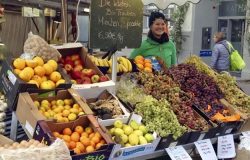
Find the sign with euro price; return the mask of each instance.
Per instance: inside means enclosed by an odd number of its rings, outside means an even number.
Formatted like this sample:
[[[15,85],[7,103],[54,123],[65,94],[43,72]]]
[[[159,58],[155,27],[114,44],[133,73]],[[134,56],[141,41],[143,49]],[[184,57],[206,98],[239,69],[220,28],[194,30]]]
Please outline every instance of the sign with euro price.
[[[108,49],[116,45],[117,49],[121,49],[126,47],[129,48],[136,48],[140,47],[142,39],[143,17],[143,5],[141,0],[91,0],[90,13],[90,48]]]

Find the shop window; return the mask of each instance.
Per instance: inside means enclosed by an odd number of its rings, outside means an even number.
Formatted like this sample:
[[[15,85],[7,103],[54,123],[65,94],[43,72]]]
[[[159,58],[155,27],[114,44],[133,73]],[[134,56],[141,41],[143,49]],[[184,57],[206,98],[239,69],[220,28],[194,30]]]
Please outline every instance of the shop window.
[[[210,49],[211,47],[211,34],[212,30],[211,27],[204,27],[206,28],[202,28],[202,47],[200,47],[204,50],[205,49]]]

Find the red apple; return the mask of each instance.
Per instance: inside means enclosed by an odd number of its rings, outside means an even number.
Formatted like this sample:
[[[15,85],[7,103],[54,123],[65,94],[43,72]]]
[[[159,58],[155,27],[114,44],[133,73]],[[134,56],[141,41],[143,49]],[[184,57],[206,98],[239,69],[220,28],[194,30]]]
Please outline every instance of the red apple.
[[[83,80],[81,79],[76,79],[76,83],[78,84],[82,84],[83,82]]]
[[[75,66],[78,65],[82,65],[83,64],[81,60],[75,60],[74,62]]]
[[[99,82],[100,76],[98,75],[93,75],[91,78],[92,83],[96,83]]]
[[[88,77],[83,77],[82,80],[82,84],[91,84],[91,79]]]
[[[64,69],[68,72],[72,71],[73,67],[69,64],[65,64]]]
[[[80,55],[78,54],[73,54],[72,56],[71,54],[71,59],[72,61],[79,60],[80,59]]]
[[[71,57],[70,56],[66,56],[65,61],[71,61]]]
[[[83,69],[82,71],[84,74],[90,78],[97,73],[92,69]]]
[[[73,67],[74,67],[74,62],[70,60],[65,60],[65,61],[64,65],[69,64]]]
[[[109,80],[109,78],[107,76],[103,75],[100,77],[100,82],[110,81]]]
[[[76,65],[73,70],[76,71],[82,71],[83,70],[83,66],[81,65]]]
[[[65,59],[61,58],[60,58],[58,62],[59,63],[64,64],[65,63]]]
[[[81,79],[81,77],[82,73],[79,71],[72,71],[71,73],[71,77],[76,80],[77,79]]]

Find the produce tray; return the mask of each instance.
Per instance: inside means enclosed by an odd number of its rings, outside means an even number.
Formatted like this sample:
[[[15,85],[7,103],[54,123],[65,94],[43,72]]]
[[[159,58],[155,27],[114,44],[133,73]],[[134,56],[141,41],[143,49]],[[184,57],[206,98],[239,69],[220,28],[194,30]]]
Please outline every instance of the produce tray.
[[[45,90],[37,88],[38,87],[34,84],[31,84],[27,83],[22,80],[15,74],[14,75],[12,64],[13,59],[8,59],[4,61],[2,67],[0,74],[1,78],[0,83],[0,87],[5,95],[7,100],[8,107],[14,111],[16,110],[18,98],[19,93],[25,92],[34,93],[41,93],[39,94],[45,93],[51,91],[56,91],[71,88],[71,82],[69,78],[62,70],[58,65],[58,70],[61,74],[63,78],[66,82],[65,84],[61,84],[57,87],[55,89]]]

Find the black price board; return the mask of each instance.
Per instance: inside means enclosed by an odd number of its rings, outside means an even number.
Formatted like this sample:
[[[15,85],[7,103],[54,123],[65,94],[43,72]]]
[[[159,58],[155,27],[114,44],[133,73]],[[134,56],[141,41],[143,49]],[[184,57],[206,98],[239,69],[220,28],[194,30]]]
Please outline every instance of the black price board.
[[[143,4],[141,0],[91,0],[90,15],[90,48],[108,49],[114,46],[116,46],[118,50],[126,47],[131,48],[136,48],[140,47],[142,38],[143,20]]]

